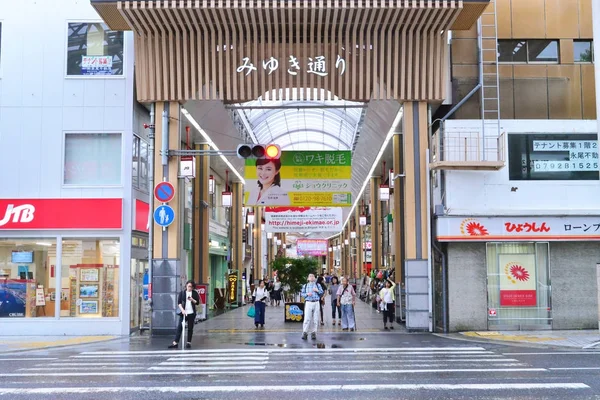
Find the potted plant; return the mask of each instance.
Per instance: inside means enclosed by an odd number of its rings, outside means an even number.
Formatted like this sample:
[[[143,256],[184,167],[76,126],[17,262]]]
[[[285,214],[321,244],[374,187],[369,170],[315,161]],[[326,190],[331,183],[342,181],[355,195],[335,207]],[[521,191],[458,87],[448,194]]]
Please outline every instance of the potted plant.
[[[304,312],[304,306],[299,297],[299,293],[303,285],[307,282],[307,278],[310,273],[315,274],[318,269],[318,263],[316,259],[309,257],[299,258],[277,257],[271,264],[272,270],[277,272],[278,278],[282,285],[285,291],[284,305],[285,317],[285,322],[303,322]]]

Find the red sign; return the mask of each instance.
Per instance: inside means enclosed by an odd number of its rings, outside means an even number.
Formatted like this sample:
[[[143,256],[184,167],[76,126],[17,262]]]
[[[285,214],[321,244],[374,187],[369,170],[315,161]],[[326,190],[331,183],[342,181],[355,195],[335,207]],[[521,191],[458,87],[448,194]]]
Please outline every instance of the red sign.
[[[496,310],[497,309],[489,309],[489,316],[495,316],[497,315]]]
[[[149,232],[148,226],[149,220],[149,204],[145,202],[135,199],[135,214],[134,229],[138,231],[145,232]]]
[[[537,299],[536,290],[500,290],[500,306],[511,306],[515,307],[520,306],[537,306]]]
[[[207,288],[207,286],[205,285],[197,285],[197,286],[196,290],[200,298],[200,303],[202,304],[206,304]]]
[[[122,199],[0,199],[0,230],[65,229],[122,229]]]

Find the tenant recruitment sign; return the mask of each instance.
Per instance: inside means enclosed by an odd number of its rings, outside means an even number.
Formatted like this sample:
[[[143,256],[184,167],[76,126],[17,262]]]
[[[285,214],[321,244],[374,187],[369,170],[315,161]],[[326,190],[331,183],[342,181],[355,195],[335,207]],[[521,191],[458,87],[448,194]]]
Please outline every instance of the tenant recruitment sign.
[[[531,254],[498,254],[500,269],[500,305],[508,307],[526,307],[537,306],[536,282],[535,255]]]
[[[244,202],[246,206],[327,207],[351,207],[351,151],[283,151],[279,160],[257,159],[246,159],[245,170],[245,178],[246,182]]]

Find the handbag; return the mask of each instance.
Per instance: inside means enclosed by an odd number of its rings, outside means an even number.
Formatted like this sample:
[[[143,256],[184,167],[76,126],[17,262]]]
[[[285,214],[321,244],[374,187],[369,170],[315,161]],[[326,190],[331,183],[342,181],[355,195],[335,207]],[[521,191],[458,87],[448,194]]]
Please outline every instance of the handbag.
[[[251,318],[254,318],[255,316],[255,307],[253,304],[249,309],[247,313],[247,316]]]

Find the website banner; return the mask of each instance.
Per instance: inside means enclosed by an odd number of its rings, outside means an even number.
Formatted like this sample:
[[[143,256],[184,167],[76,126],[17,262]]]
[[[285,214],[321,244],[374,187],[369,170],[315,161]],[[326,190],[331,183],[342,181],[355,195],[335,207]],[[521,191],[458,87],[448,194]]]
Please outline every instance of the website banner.
[[[337,207],[266,207],[265,212],[265,231],[270,232],[336,232],[341,230],[343,217],[342,208]]]

